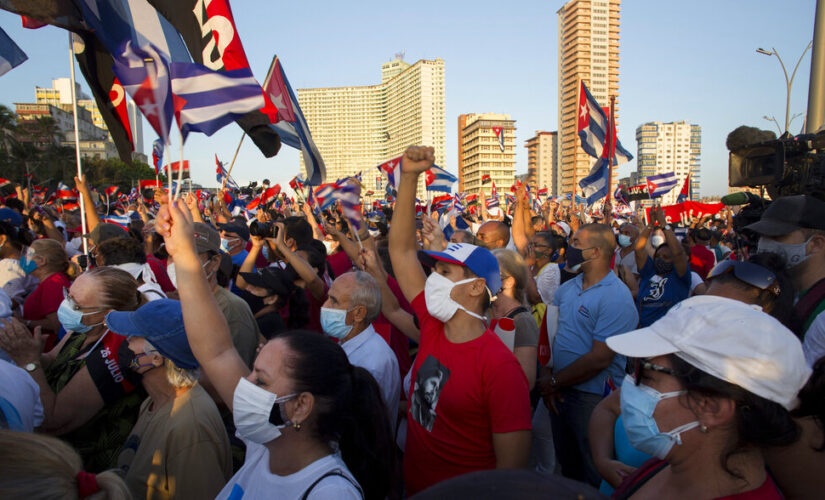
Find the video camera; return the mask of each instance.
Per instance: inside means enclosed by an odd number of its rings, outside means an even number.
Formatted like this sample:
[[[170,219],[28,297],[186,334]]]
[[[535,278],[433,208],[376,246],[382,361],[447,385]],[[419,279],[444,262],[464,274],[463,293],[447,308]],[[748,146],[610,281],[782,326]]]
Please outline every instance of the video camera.
[[[772,199],[784,196],[807,194],[825,199],[825,131],[814,134],[803,134],[795,137],[786,133],[778,139],[766,140],[767,136],[773,138],[773,133],[747,127],[740,127],[729,134],[727,142],[729,152],[729,185],[735,187],[764,187]]]

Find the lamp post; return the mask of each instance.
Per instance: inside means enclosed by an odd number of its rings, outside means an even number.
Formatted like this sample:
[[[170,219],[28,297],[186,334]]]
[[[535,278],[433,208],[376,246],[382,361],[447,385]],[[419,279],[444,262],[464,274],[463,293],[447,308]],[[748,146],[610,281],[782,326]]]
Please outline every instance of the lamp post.
[[[813,41],[811,41],[806,47],[796,64],[790,77],[782,60],[776,49],[772,47],[770,51],[760,48],[755,49],[757,53],[769,56],[776,56],[780,63],[786,82],[787,91],[786,92],[786,99],[785,122],[784,132],[787,132],[790,124],[790,111],[789,113],[791,91],[794,78],[800,63],[809,49],[811,48]]]

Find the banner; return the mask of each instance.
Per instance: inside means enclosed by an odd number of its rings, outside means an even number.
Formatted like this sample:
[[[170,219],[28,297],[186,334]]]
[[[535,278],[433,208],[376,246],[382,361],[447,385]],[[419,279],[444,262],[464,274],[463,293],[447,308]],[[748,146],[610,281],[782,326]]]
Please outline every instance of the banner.
[[[673,205],[665,206],[660,207],[664,210],[666,222],[671,223],[682,223],[682,213],[689,220],[693,218],[700,218],[706,215],[713,215],[721,211],[724,207],[724,203],[714,203],[708,204],[690,201],[685,202]],[[650,207],[646,208],[648,220],[650,220]]]

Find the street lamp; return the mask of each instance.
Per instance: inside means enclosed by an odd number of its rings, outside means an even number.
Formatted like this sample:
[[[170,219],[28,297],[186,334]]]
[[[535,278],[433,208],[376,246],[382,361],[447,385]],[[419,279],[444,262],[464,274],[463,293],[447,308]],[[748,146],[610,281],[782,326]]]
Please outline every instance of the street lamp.
[[[789,79],[785,65],[776,49],[772,47],[770,51],[757,47],[756,52],[763,55],[772,56],[776,56],[779,61],[782,68],[786,83],[787,90],[786,95],[785,126],[784,131],[787,133],[790,123],[789,109],[792,84],[799,65],[807,52],[811,48],[813,40],[806,47],[796,64]]]

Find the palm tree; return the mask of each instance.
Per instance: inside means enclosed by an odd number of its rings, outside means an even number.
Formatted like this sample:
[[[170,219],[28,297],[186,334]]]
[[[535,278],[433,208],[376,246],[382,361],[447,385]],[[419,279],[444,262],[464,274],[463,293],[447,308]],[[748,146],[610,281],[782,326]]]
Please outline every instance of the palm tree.
[[[15,114],[7,106],[0,104],[0,150],[6,155],[11,144],[16,139],[15,135],[16,127],[17,129]]]

